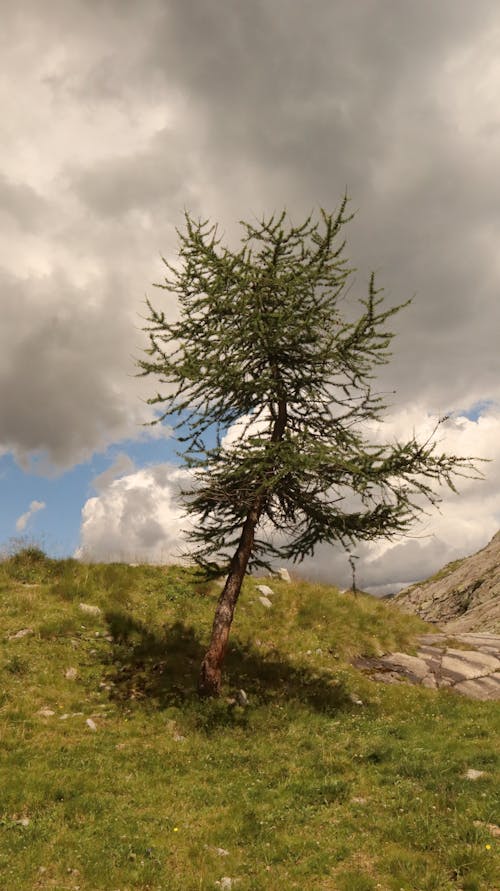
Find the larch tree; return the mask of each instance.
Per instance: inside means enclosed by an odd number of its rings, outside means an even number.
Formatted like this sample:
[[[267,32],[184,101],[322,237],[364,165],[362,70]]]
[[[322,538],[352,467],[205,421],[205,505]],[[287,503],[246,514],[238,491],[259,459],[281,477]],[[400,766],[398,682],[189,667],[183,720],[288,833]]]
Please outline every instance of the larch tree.
[[[312,553],[317,542],[339,544],[347,550],[357,542],[392,537],[406,532],[425,504],[440,501],[437,490],[443,483],[454,489],[454,478],[472,470],[471,460],[437,452],[436,441],[418,442],[414,435],[410,440],[382,445],[367,441],[368,422],[382,419],[385,399],[372,389],[375,368],[388,361],[392,336],[387,320],[407,304],[386,308],[373,277],[354,317],[346,318],[344,298],[352,272],[344,256],[343,226],[349,221],[346,197],[335,214],[322,211],[316,222],[311,214],[300,226],[293,225],[285,212],[256,224],[242,222],[243,234],[238,251],[222,246],[216,225],[185,215],[185,230],[180,233],[179,264],[168,264],[164,282],[160,284],[179,305],[174,322],[147,299],[149,347],[139,362],[140,374],[156,376],[162,391],[147,401],[160,407],[157,423],[174,414],[179,441],[184,444],[184,461],[193,473],[193,488],[182,493],[186,511],[193,516],[190,557],[204,567],[228,574],[215,611],[210,644],[201,665],[198,688],[201,696],[217,696],[221,688],[221,670],[237,600],[245,574],[252,569],[270,567],[275,559],[299,561]],[[229,445],[224,436],[235,423],[240,433]]]

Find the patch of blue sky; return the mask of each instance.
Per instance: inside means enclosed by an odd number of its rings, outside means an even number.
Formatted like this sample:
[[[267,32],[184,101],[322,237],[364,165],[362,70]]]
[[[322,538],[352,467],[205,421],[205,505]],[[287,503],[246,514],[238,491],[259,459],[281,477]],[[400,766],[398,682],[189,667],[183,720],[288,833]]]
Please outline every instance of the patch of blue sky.
[[[2,510],[0,514],[0,546],[9,548],[14,540],[21,538],[39,545],[48,553],[57,556],[67,556],[73,552],[79,537],[82,501],[82,493],[86,492],[88,481],[88,465],[80,465],[57,478],[38,475],[20,468],[11,455],[5,455],[0,461],[0,490],[2,502]],[[17,529],[16,524],[20,517],[28,511],[33,501],[43,502],[46,506],[30,517],[24,529]]]
[[[480,416],[486,414],[495,406],[495,402],[492,400],[482,400],[475,403],[467,409],[461,409],[453,413],[457,416],[465,417],[469,420],[476,422]]]
[[[118,442],[102,452],[95,452],[90,460],[79,464],[63,473],[47,475],[48,464],[43,455],[34,456],[29,469],[22,469],[10,454],[0,457],[0,495],[2,507],[0,514],[0,549],[8,548],[19,538],[38,544],[51,556],[61,557],[73,554],[79,543],[83,507],[87,499],[97,494],[92,484],[93,480],[112,466],[120,454],[127,455],[137,470],[164,463],[181,465],[184,445],[174,436],[154,438],[141,436],[137,438]],[[43,502],[46,506],[30,516],[24,529],[16,530],[16,521],[29,510],[32,501]],[[210,429],[204,439],[208,448],[213,447],[216,441],[215,429]]]

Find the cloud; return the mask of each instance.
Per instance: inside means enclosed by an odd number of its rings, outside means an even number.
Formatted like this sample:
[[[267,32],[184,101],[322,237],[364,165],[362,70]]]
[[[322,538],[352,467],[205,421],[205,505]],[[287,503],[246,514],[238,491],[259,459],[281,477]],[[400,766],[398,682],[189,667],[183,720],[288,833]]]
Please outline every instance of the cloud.
[[[155,416],[140,398],[144,391],[143,383],[131,377],[135,369],[130,355],[129,320],[127,315],[115,314],[113,299],[106,299],[106,295],[96,295],[96,302],[90,302],[85,289],[76,287],[63,273],[58,272],[37,281],[25,281],[0,272],[3,303],[3,322],[0,334],[0,445],[11,450],[23,466],[29,466],[31,456],[46,453],[48,466],[64,469],[90,457],[93,452],[121,439],[168,435],[167,428],[158,426],[144,430],[141,425]]]
[[[104,491],[115,480],[127,475],[131,475],[136,470],[134,463],[130,457],[121,451],[116,457],[112,465],[92,480],[92,487],[98,492]]]
[[[30,505],[28,511],[23,514],[17,519],[16,524],[16,530],[20,532],[24,531],[28,523],[32,516],[39,511],[44,509],[46,506],[45,502],[33,500]]]
[[[183,534],[187,527],[179,497],[179,489],[190,484],[190,475],[187,471],[169,464],[165,464],[137,471],[104,484],[101,475],[98,496],[88,499],[82,511],[82,521],[80,545],[75,556],[80,558],[107,562],[112,561],[170,563],[181,562],[181,556],[187,545]]]

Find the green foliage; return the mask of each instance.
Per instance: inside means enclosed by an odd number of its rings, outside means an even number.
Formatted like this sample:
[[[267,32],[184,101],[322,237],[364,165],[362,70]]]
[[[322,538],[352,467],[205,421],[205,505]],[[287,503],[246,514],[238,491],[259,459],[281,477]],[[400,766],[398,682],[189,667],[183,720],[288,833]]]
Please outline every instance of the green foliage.
[[[344,256],[343,227],[349,220],[346,197],[335,215],[321,211],[318,223],[310,217],[297,227],[290,223],[285,212],[255,225],[244,223],[241,248],[234,251],[222,246],[215,227],[186,215],[186,232],[180,233],[180,265],[175,267],[165,261],[167,272],[162,288],[178,301],[179,315],[171,322],[174,306],[156,310],[147,300],[150,346],[139,366],[143,375],[155,375],[163,389],[148,401],[159,408],[158,422],[174,414],[179,440],[185,444],[185,460],[196,476],[193,490],[184,493],[187,511],[197,516],[192,538],[197,561],[203,566],[227,565],[238,542],[244,520],[252,513],[263,532],[252,544],[249,566],[267,566],[273,558],[301,561],[322,540],[349,548],[353,542],[405,533],[426,502],[439,501],[435,488],[444,483],[454,489],[454,478],[473,470],[470,460],[436,453],[434,442],[409,441],[373,446],[362,431],[367,421],[382,419],[384,400],[372,387],[376,368],[388,361],[392,334],[388,327],[390,318],[405,305],[386,308],[372,275],[366,297],[360,300],[357,318],[349,319],[345,309],[351,271]],[[228,448],[220,438],[235,421],[241,422],[241,437]],[[204,435],[216,428],[217,446],[208,449]]]

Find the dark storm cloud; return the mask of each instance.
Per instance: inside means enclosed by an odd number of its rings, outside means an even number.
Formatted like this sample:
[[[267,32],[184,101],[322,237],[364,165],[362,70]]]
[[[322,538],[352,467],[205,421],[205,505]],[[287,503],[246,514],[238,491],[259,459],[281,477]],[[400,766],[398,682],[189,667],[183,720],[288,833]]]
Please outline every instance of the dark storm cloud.
[[[146,210],[155,221],[165,220],[169,207],[178,223],[183,206],[219,220],[231,238],[239,237],[236,220],[287,208],[296,220],[318,205],[333,209],[346,188],[358,213],[347,231],[349,253],[358,270],[353,293],[364,297],[369,272],[375,269],[391,303],[416,295],[414,305],[395,322],[400,334],[393,365],[381,374],[381,386],[390,391],[397,379],[400,401],[422,397],[437,413],[497,393],[496,371],[491,360],[500,319],[497,270],[491,277],[492,237],[500,219],[500,179],[495,173],[500,130],[494,107],[485,110],[486,120],[474,124],[475,100],[483,98],[482,73],[467,56],[486,39],[499,15],[493,2],[402,2],[316,3],[313,16],[300,4],[276,0],[269,2],[218,4],[187,1],[146,4],[151,31],[134,58],[134,72],[167,103],[174,97],[178,112],[173,133],[165,129],[141,153],[107,159],[73,174],[77,193],[101,218],[123,215],[133,208]],[[90,69],[79,88],[97,102],[104,82],[118,96],[121,68],[130,73],[132,63],[108,52],[99,79]],[[128,7],[130,39],[134,29],[133,7]]]
[[[141,154],[107,159],[84,170],[78,170],[68,176],[78,197],[96,214],[105,219],[109,217],[120,217],[132,210],[142,210],[157,216],[173,204],[180,207],[189,190],[182,150],[173,134],[168,132],[155,138],[152,146]]]
[[[491,360],[500,323],[499,303],[494,297],[499,277],[485,272],[492,260],[491,235],[500,221],[500,178],[494,175],[496,159],[490,157],[492,139],[500,149],[498,125],[469,139],[454,107],[453,89],[462,90],[460,64],[455,72],[452,65],[488,32],[498,13],[494,3],[442,2],[318,3],[311,16],[302,5],[283,2],[214,4],[166,3],[164,28],[157,28],[150,61],[164,68],[166,81],[175,83],[198,112],[197,127],[191,136],[204,147],[206,179],[221,184],[211,209],[230,221],[252,212],[258,215],[287,206],[295,217],[315,206],[334,207],[346,187],[359,214],[347,232],[352,259],[359,268],[355,291],[364,293],[369,272],[375,267],[392,303],[416,294],[415,304],[396,325],[403,332],[394,367],[381,377],[386,388],[397,378],[401,399],[421,395],[437,411],[481,398],[481,393],[497,391]],[[475,81],[465,83],[465,113],[474,116]],[[472,68],[464,75],[477,79],[480,91],[480,72]]]
[[[11,449],[23,464],[27,464],[30,455],[47,453],[48,460],[57,467],[62,468],[89,457],[96,448],[103,447],[111,441],[139,433],[140,414],[144,414],[137,389],[133,395],[128,377],[133,370],[127,346],[127,317],[114,318],[112,305],[108,300],[91,307],[82,291],[74,287],[62,273],[38,281],[17,279],[2,273],[0,280],[2,299],[2,329],[0,333],[0,446]]]
[[[31,231],[36,231],[45,219],[50,217],[50,204],[32,188],[24,183],[13,182],[0,173],[0,213],[10,219],[7,224],[13,221],[24,230]]]

